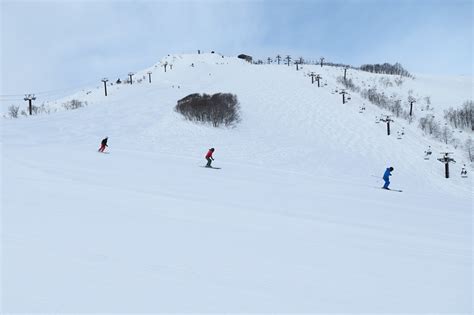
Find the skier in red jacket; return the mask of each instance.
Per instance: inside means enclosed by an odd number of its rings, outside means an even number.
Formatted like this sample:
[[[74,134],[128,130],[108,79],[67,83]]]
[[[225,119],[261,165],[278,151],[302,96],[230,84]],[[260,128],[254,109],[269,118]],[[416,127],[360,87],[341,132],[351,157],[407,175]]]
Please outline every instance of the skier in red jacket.
[[[205,157],[208,162],[207,163],[206,167],[211,167],[211,164],[213,160],[214,162],[214,157],[213,159],[212,155],[215,150],[214,148],[210,148],[208,152]]]

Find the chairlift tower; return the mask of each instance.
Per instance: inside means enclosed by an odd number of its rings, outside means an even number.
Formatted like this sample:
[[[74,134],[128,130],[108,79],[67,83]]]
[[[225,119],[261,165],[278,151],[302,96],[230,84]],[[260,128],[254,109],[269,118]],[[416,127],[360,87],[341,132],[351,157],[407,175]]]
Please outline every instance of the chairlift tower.
[[[322,78],[318,73],[316,76],[316,80],[318,83],[318,89],[320,86],[320,79],[322,79]]]
[[[380,119],[382,121],[387,123],[387,135],[390,135],[390,122],[394,122],[393,121],[390,117],[391,116],[387,115],[386,118]]]
[[[29,114],[32,115],[32,101],[35,100],[36,100],[36,98],[34,94],[26,94],[24,100],[29,102]]]
[[[104,84],[104,90],[105,96],[109,95],[107,93],[107,87],[106,82],[109,80],[106,78],[104,78],[101,80]]]
[[[349,94],[347,93],[349,92],[345,91],[345,89],[342,89],[340,93],[338,93],[342,95],[342,101],[344,105],[346,103],[346,99],[345,95]]]
[[[413,107],[413,103],[417,102],[415,101],[417,100],[411,100],[410,103],[410,110],[409,115],[412,116]]]
[[[440,158],[438,158],[439,161],[445,164],[445,178],[449,178],[449,163],[456,163],[456,161],[448,155],[450,154],[454,154],[451,152],[442,152],[440,153],[444,155]]]

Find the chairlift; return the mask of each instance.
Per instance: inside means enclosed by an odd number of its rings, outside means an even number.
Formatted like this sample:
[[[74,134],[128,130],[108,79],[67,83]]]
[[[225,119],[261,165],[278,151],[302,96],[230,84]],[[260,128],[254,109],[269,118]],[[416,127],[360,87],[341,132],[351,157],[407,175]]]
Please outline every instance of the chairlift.
[[[467,175],[467,171],[465,167],[465,163],[464,166],[462,168],[461,172],[461,176],[462,178],[466,178],[468,177]]]

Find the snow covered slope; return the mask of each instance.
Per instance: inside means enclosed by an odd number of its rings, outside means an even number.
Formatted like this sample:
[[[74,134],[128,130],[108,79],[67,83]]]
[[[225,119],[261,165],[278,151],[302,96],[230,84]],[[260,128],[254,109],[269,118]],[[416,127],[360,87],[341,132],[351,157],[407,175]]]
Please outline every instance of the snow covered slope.
[[[87,107],[24,119],[2,120],[2,310],[6,312],[437,312],[469,313],[472,309],[472,180],[459,177],[463,153],[449,148],[459,163],[452,165],[452,178],[445,180],[443,165],[435,159],[446,147],[426,137],[414,126],[397,119],[392,125],[393,134],[387,137],[384,124],[373,121],[382,111],[356,95],[344,106],[340,95],[333,93],[342,69],[305,65],[301,71],[282,65],[250,65],[241,60],[214,54],[168,56],[156,65],[135,74],[134,80],[153,70],[153,80],[110,86],[106,98],[101,88],[83,92],[57,102],[75,99],[89,102]],[[239,97],[243,121],[233,129],[214,128],[185,121],[174,109],[177,99],[193,93],[231,92]],[[387,166],[393,166],[392,187],[403,189],[402,193],[381,190],[381,176]],[[216,148],[214,164],[222,170],[204,169],[204,155],[210,146]],[[328,85],[318,88],[306,75],[310,70],[319,72]],[[108,135],[110,154],[97,154],[98,143]],[[435,157],[424,161],[423,152],[431,144]],[[165,62],[174,66],[165,73],[161,65]],[[405,135],[398,140],[395,133],[404,127]],[[366,103],[366,111],[359,114],[359,106]],[[351,76],[375,76],[355,72]]]

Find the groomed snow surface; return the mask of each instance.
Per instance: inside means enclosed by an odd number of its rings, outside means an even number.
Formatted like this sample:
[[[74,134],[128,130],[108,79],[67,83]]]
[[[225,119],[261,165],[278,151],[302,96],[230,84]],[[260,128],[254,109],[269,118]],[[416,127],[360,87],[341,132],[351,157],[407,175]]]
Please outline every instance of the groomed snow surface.
[[[110,86],[107,98],[101,88],[69,97],[89,102],[86,108],[13,120],[2,119],[2,254],[2,312],[95,313],[181,312],[438,313],[472,313],[472,180],[459,175],[465,157],[463,152],[449,148],[458,163],[451,165],[451,179],[444,179],[444,165],[436,160],[447,147],[423,135],[418,128],[398,118],[392,125],[392,135],[387,137],[385,124],[373,120],[384,112],[355,95],[343,106],[340,94],[333,94],[341,68],[305,65],[301,71],[282,65],[250,65],[237,58],[206,54],[169,56],[165,60],[174,65],[165,73],[159,64],[136,74],[136,79],[153,70],[152,83]],[[173,109],[178,99],[195,92],[202,93],[230,92],[238,95],[243,121],[234,128],[215,128],[186,121]],[[394,166],[391,186],[404,192],[383,191],[381,176],[388,166]],[[428,96],[441,81],[418,78],[413,81],[425,90],[417,92]],[[205,152],[215,146],[215,164],[221,170],[203,169]],[[327,84],[319,89],[305,74],[309,71],[320,73]],[[101,139],[109,136],[109,154],[96,153]],[[470,95],[464,85],[454,85],[450,93]],[[430,160],[422,159],[429,144],[434,152]],[[378,76],[351,70],[351,76]],[[403,126],[406,134],[400,140],[395,135]],[[365,103],[367,110],[359,114],[359,106]]]

